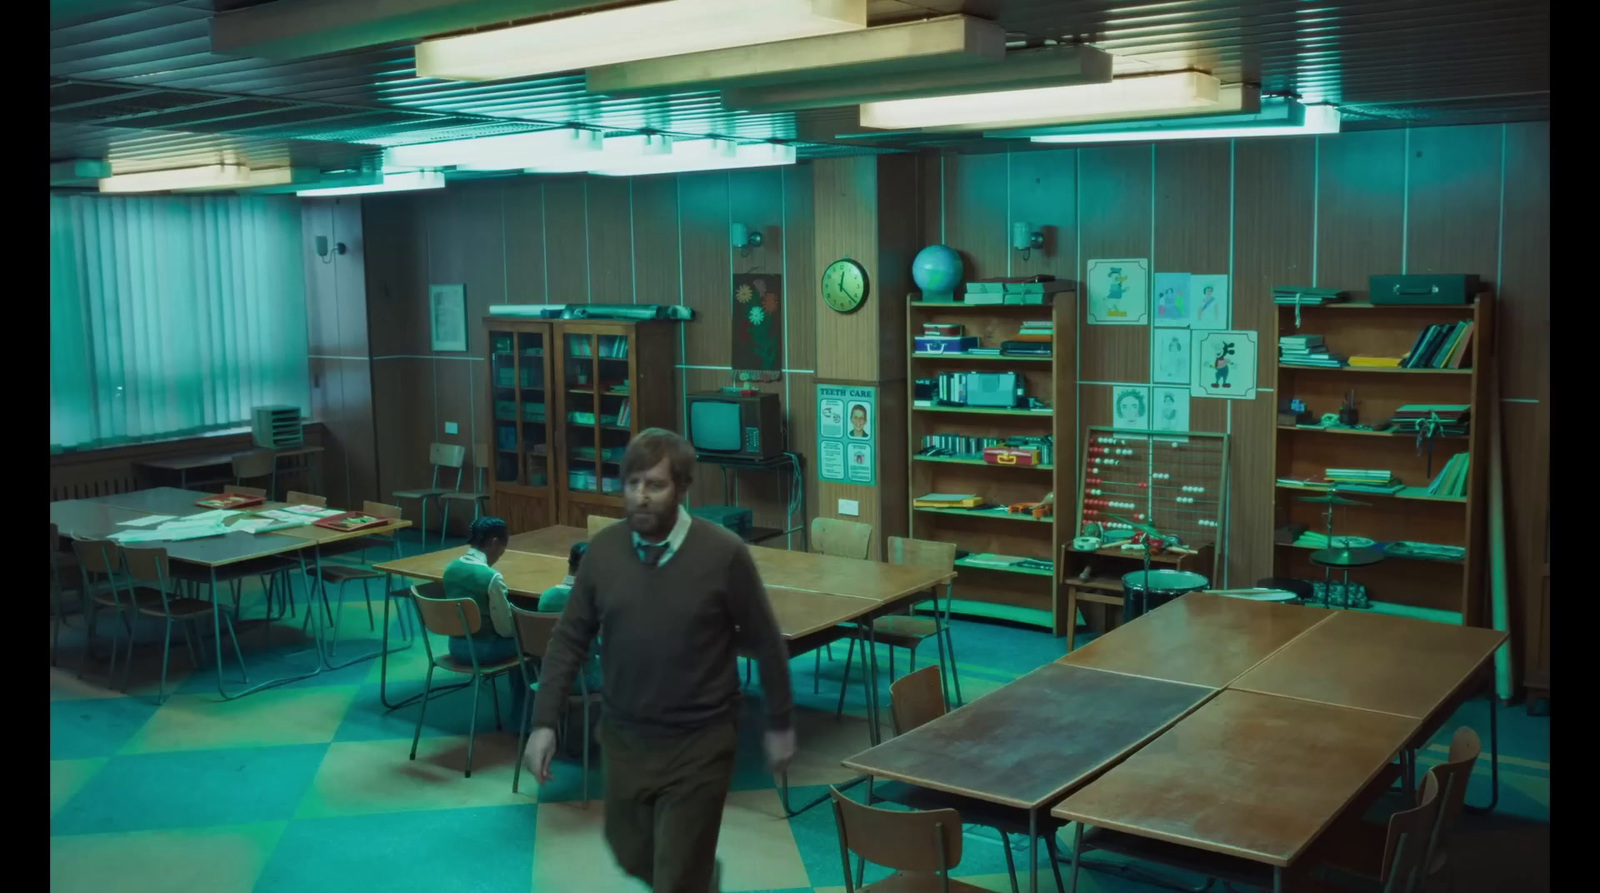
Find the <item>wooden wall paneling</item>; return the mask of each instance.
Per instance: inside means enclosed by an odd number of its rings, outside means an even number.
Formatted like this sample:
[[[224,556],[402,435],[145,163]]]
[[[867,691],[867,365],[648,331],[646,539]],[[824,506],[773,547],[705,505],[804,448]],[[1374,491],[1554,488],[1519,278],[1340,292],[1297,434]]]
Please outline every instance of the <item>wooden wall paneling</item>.
[[[681,230],[681,260],[685,304],[696,310],[696,321],[685,324],[685,365],[728,368],[731,362],[731,278],[733,253],[729,239],[729,176],[725,171],[679,176],[679,214]],[[728,382],[727,373],[722,373],[718,386]]]
[[[945,156],[941,154],[925,153],[918,156],[921,197],[920,204],[923,222],[920,241],[923,247],[942,243],[945,236],[943,223],[945,212]]]
[[[1511,615],[1517,643],[1518,667],[1525,679],[1548,686],[1550,667],[1548,548],[1551,483],[1550,464],[1550,287],[1549,122],[1508,125],[1503,129],[1505,163],[1502,258],[1496,310],[1496,352],[1499,367],[1507,508],[1506,518],[1512,593]]]
[[[1077,149],[1059,149],[1031,152],[1010,153],[1007,188],[1009,216],[1004,228],[1010,276],[1053,275],[1059,278],[1076,280],[1079,267],[1077,255]],[[1044,234],[1044,249],[1030,251],[1026,260],[1022,253],[1010,249],[1009,240],[1010,225],[1019,221],[1031,223]]]
[[[816,375],[811,373],[786,373],[785,378],[788,388],[788,397],[785,409],[788,421],[788,443],[790,451],[801,456],[804,475],[804,502],[799,523],[809,525],[810,519],[817,517],[820,506],[817,471],[815,466],[816,452]],[[803,547],[805,540],[797,536],[788,541],[791,548],[799,549]]]
[[[783,222],[782,227],[785,301],[786,369],[816,370],[816,317],[819,289],[814,242],[814,222],[813,167],[809,164],[784,167],[782,181]],[[792,383],[789,392],[792,401],[794,388]]]
[[[700,463],[696,469],[694,481],[690,489],[689,499],[692,506],[733,504],[730,493],[724,493],[720,468],[714,465]],[[728,382],[726,372],[684,368],[682,382],[684,393],[692,393],[720,388]]]
[[[1152,151],[1147,146],[1087,148],[1078,150],[1078,219],[1080,250],[1076,279],[1083,280],[1083,269],[1090,260],[1105,258],[1150,258],[1154,269],[1167,269],[1162,259],[1152,255]],[[1149,382],[1149,326],[1086,326],[1088,301],[1086,286],[1079,310],[1081,380],[1101,382]],[[1107,423],[1109,415],[1103,420],[1083,415],[1082,426]]]
[[[1353,302],[1367,300],[1370,276],[1404,272],[1404,225],[1406,193],[1405,130],[1379,130],[1318,137],[1317,186],[1317,248],[1314,286],[1347,290]]]
[[[320,459],[324,493],[334,505],[355,505],[377,494],[375,436],[372,422],[371,375],[367,313],[366,251],[360,199],[336,199],[328,202],[305,202],[307,207],[322,206],[316,222],[318,233],[328,236],[330,243],[347,245],[346,254],[330,253],[327,263],[313,253],[307,258],[308,272],[315,266],[318,274],[317,292],[308,294],[308,300],[324,309],[310,334],[310,353],[324,358],[312,361],[313,417],[323,422],[325,451]],[[307,245],[314,245],[314,238],[307,238]]]
[[[538,178],[523,177],[498,182],[503,192],[502,222],[507,303],[547,303],[546,280],[545,210],[543,196],[543,181]]]
[[[1261,345],[1257,380],[1270,389],[1276,382],[1277,309],[1271,302],[1271,290],[1277,285],[1309,285],[1310,278],[1316,147],[1310,139],[1235,140],[1234,199],[1233,326],[1256,331]],[[1261,394],[1254,402],[1230,401],[1230,506],[1223,586],[1248,586],[1271,574],[1274,562],[1276,402],[1294,395],[1273,393]]]
[[[964,267],[964,279],[969,280],[1007,276],[1009,255],[1008,184],[1009,152],[983,155],[946,155],[944,161],[944,242],[961,255]]]
[[[681,302],[678,233],[678,184],[674,178],[666,177],[633,178],[631,223],[633,234],[632,262],[637,303],[674,305]]]
[[[1493,289],[1498,265],[1503,126],[1497,125],[1415,128],[1410,131],[1406,241],[1408,273],[1476,273]]]
[[[631,256],[633,236],[632,223],[631,191],[636,178],[624,177],[586,177],[587,274],[591,302],[605,304],[629,304],[634,302],[635,276]]]
[[[586,194],[588,177],[553,177],[544,181],[545,260],[549,303],[589,303],[591,291],[589,277],[589,249]]]
[[[905,380],[910,340],[907,330],[907,296],[915,287],[911,277],[911,262],[920,248],[921,214],[918,206],[921,196],[918,165],[910,156],[885,156],[878,159],[876,200],[877,212],[876,304],[870,308],[876,316],[879,352],[877,379],[883,382],[899,382]],[[890,420],[897,430],[904,430],[904,418]],[[906,466],[902,462],[897,468],[902,475]]]
[[[877,208],[868,206],[877,192],[877,166],[874,157],[860,156],[814,161],[815,267],[814,280],[820,282],[822,271],[834,261],[847,256],[863,264],[873,283],[866,304],[852,314],[838,314],[817,300],[817,373],[819,378],[864,382],[877,381],[879,370],[879,348],[872,309],[882,298],[877,280]]]

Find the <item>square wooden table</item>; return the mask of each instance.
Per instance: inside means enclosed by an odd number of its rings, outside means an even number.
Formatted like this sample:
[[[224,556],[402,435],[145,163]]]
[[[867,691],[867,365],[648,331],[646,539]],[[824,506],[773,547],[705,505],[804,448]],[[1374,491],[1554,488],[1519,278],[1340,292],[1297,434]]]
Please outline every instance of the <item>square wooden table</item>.
[[[1061,658],[1059,663],[1221,688],[1230,683],[1312,629],[1330,620],[1334,612],[1286,604],[1259,602],[1193,592],[1149,612],[1101,636]]]
[[[1077,823],[1071,891],[1075,886],[1085,824],[1248,860],[1273,868],[1275,890],[1282,890],[1285,871],[1379,774],[1413,734],[1416,721],[1402,716],[1227,689],[1050,811],[1055,818]]]
[[[1082,785],[1159,734],[1217,693],[1217,688],[1154,679],[1053,662],[935,720],[843,761],[845,767],[863,773],[1027,811],[1034,832],[1030,838],[1031,890],[1037,890],[1037,822],[1039,812],[1056,799]]]

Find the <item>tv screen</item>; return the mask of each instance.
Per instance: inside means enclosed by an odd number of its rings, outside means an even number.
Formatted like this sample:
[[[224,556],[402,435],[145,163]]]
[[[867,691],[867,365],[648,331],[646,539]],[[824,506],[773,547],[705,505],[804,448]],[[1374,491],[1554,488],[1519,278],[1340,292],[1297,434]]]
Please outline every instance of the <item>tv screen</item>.
[[[692,445],[700,451],[735,453],[743,448],[741,425],[741,404],[733,401],[699,400],[692,403],[690,407],[689,432]]]

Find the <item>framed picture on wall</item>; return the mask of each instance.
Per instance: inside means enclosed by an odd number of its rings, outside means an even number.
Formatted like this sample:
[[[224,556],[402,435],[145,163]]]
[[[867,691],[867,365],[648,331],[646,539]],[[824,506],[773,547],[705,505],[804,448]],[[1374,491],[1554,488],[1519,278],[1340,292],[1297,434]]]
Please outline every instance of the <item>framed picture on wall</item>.
[[[432,338],[431,349],[436,352],[464,352],[468,349],[467,338],[464,284],[430,285],[429,300]]]
[[[1092,259],[1087,262],[1085,279],[1088,293],[1087,322],[1091,325],[1144,325],[1149,323],[1149,299],[1150,275],[1148,258],[1130,259]]]

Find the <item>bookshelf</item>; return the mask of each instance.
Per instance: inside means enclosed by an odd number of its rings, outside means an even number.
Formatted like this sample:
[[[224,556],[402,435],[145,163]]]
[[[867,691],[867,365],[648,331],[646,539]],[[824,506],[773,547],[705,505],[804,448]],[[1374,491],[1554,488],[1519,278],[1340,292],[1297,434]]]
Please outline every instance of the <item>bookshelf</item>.
[[[1473,321],[1468,369],[1403,369],[1376,367],[1305,368],[1279,364],[1273,342],[1277,400],[1301,399],[1313,421],[1338,410],[1346,393],[1355,391],[1359,424],[1381,427],[1402,404],[1470,406],[1470,425],[1465,435],[1441,435],[1420,444],[1416,434],[1279,423],[1275,432],[1275,504],[1274,575],[1323,580],[1323,571],[1309,561],[1314,548],[1286,540],[1281,531],[1288,525],[1304,525],[1314,533],[1325,528],[1324,506],[1299,501],[1327,490],[1322,485],[1287,483],[1323,476],[1328,468],[1387,469],[1406,486],[1396,493],[1338,492],[1366,506],[1335,506],[1334,536],[1364,537],[1380,544],[1409,540],[1464,548],[1461,560],[1391,555],[1382,563],[1352,570],[1351,580],[1365,585],[1374,610],[1482,626],[1490,619],[1483,578],[1486,547],[1488,437],[1490,416],[1488,375],[1494,368],[1494,294],[1483,292],[1472,303],[1449,305],[1381,305],[1346,303],[1299,307],[1287,306],[1278,307],[1278,335],[1318,334],[1333,354],[1400,357],[1410,351],[1419,333],[1431,325]],[[1462,496],[1432,495],[1427,488],[1455,453],[1470,455]]]
[[[636,432],[652,426],[677,427],[678,399],[674,381],[676,339],[670,323],[618,321],[544,321],[487,317],[492,448],[490,493],[492,513],[506,520],[513,534],[559,523],[582,527],[591,515],[621,517],[622,511],[620,460],[627,444]]]
[[[979,495],[994,506],[1037,502],[1053,492],[1071,509],[1076,449],[1074,422],[1077,298],[1073,291],[1055,293],[1049,305],[908,302],[907,338],[915,338],[927,323],[960,323],[965,334],[979,337],[981,347],[996,347],[1015,337],[1023,322],[1049,320],[1055,328],[1052,357],[947,354],[907,352],[909,475],[911,497],[935,492]],[[985,553],[1048,561],[1059,553],[1059,534],[1056,517],[1037,520],[1026,514],[1008,514],[1002,509],[920,508],[908,505],[910,537],[954,543],[958,549],[976,555]],[[954,595],[957,611],[971,615],[1001,617],[1052,629],[1055,577],[1051,570],[1025,566],[993,567],[960,558]],[[1016,372],[1025,381],[1026,395],[1046,402],[1050,410],[916,405],[915,381],[958,372]],[[976,456],[918,456],[925,436],[941,434],[977,437],[1052,436],[1055,447],[1052,462],[1029,466],[993,465]]]

